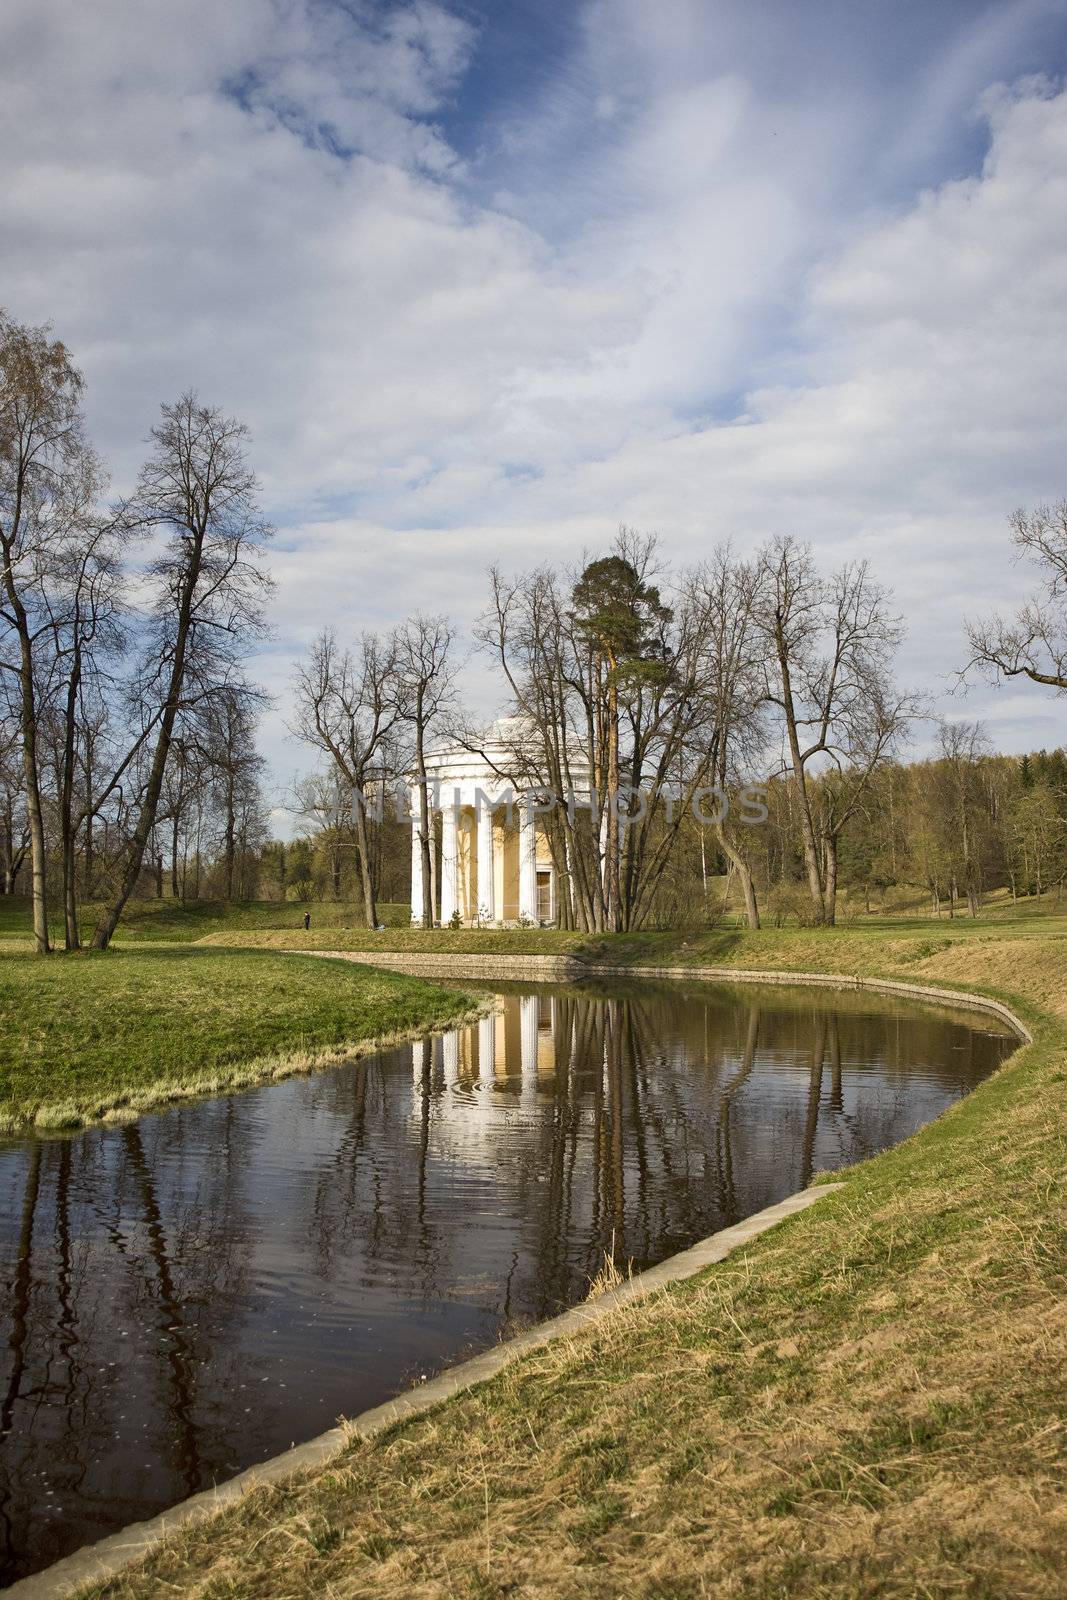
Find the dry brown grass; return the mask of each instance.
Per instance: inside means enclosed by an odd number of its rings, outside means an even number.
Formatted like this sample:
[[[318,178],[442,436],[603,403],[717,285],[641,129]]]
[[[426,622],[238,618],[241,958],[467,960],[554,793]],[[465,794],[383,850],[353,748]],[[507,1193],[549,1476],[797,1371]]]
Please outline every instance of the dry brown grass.
[[[1023,995],[1060,1018],[1067,1020],[1067,942],[1061,938],[1032,938],[1025,941],[990,936],[951,944],[931,956],[912,965],[911,972],[946,982],[959,980],[981,989],[994,988]]]
[[[1065,1032],[1057,1021],[1030,1008],[1036,1041],[952,1112],[898,1149],[852,1171],[844,1188],[697,1279],[617,1312],[580,1338],[543,1348],[485,1385],[370,1443],[357,1443],[331,1467],[285,1487],[258,1491],[213,1521],[172,1539],[150,1562],[95,1592],[115,1597],[162,1596],[436,1600],[440,1597],[636,1596],[659,1600],[701,1596],[905,1600],[920,1596],[1049,1600],[1063,1595],[1067,1553],[1062,1429],[1067,1340],[1064,1310]],[[1028,941],[1026,950],[1001,937],[907,961],[908,973],[1014,991],[1067,1018],[1067,944]]]

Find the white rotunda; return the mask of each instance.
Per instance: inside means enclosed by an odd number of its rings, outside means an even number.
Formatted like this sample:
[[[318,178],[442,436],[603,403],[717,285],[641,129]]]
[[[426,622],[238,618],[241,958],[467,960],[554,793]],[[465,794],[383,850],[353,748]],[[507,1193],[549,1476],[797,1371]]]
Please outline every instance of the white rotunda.
[[[436,918],[444,927],[457,914],[464,923],[550,925],[559,919],[559,888],[556,869],[542,820],[526,802],[527,793],[546,788],[524,746],[522,718],[504,718],[494,724],[478,751],[457,744],[438,749],[426,757],[431,834],[432,898]],[[420,845],[420,804],[418,783],[410,787],[411,843],[411,918],[421,924],[423,900],[423,860]],[[588,796],[589,770],[586,759],[571,757],[570,761],[577,798]],[[435,813],[441,815],[439,852],[436,847]]]

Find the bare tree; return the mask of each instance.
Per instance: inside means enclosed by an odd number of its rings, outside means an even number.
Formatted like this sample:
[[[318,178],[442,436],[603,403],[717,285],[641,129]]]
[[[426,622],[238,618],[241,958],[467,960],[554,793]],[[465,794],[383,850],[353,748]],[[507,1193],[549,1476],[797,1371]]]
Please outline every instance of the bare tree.
[[[14,895],[19,874],[31,847],[26,815],[25,792],[21,759],[21,730],[18,716],[9,714],[5,706],[0,713],[0,876],[0,893]]]
[[[333,633],[327,630],[316,640],[306,664],[298,665],[294,681],[295,705],[294,733],[330,758],[338,779],[348,786],[354,802],[353,814],[366,916],[369,927],[377,926],[376,894],[371,859],[367,801],[373,780],[380,779],[382,758],[388,737],[398,719],[396,655],[393,642],[368,633],[362,637],[355,653],[340,648]]]
[[[758,578],[754,566],[737,560],[728,546],[723,547],[692,578],[707,616],[704,680],[713,705],[714,729],[711,765],[715,784],[724,795],[756,769],[766,740],[762,645],[754,614]],[[741,887],[747,925],[754,929],[760,926],[756,890],[744,827],[738,827],[729,810],[720,804],[714,829],[717,844]]]
[[[303,820],[302,840],[313,849],[314,859],[324,861],[330,892],[335,901],[342,900],[345,890],[345,855],[349,851],[358,856],[355,835],[352,790],[334,767],[328,773],[317,772],[300,779],[295,786],[290,809]]]
[[[815,810],[821,855],[825,921],[835,922],[838,884],[840,839],[848,823],[861,811],[875,775],[894,753],[906,728],[921,713],[918,697],[898,690],[889,677],[876,671],[869,676],[863,698],[848,718],[840,718],[835,738],[827,750],[828,763],[819,782]]]
[[[499,663],[507,684],[518,737],[508,742],[509,771],[499,774],[511,780],[544,785],[554,794],[566,798],[580,791],[575,769],[586,766],[589,732],[580,674],[577,680],[568,592],[560,575],[546,566],[516,578],[506,578],[498,568],[490,569],[491,602],[477,626],[477,638]],[[551,815],[549,836],[559,880],[567,889],[562,905],[568,923],[588,932],[605,927],[605,903],[599,828],[590,813],[569,805]]]
[[[234,900],[239,856],[249,820],[260,806],[260,778],[265,764],[255,749],[255,717],[257,696],[243,686],[231,686],[205,700],[199,714],[208,773],[222,824],[223,897],[228,902]]]
[[[86,719],[86,699],[98,700],[102,681],[107,675],[105,660],[121,651],[123,640],[119,620],[123,609],[122,586],[123,580],[114,524],[94,517],[94,508],[103,490],[103,480],[94,458],[85,452],[80,480],[73,483],[67,524],[81,535],[69,543],[57,565],[56,581],[44,595],[53,648],[51,676],[55,683],[56,719],[59,730],[56,793],[60,836],[66,948],[72,951],[80,946],[77,907],[77,841],[86,816],[76,803],[78,785],[79,727]]]
[[[948,847],[946,852],[950,870],[950,916],[954,914],[961,887],[966,897],[971,916],[978,918],[984,885],[983,862],[988,850],[989,814],[981,778],[981,763],[990,751],[981,723],[942,721],[937,730],[940,753],[937,776],[944,837]]]
[[[491,608],[479,623],[478,636],[498,659],[509,686],[516,727],[509,774],[564,801],[544,817],[559,882],[569,889],[563,908],[572,924],[588,931],[638,927],[649,915],[690,803],[713,769],[717,750],[714,695],[708,678],[712,617],[700,582],[682,577],[666,600],[660,590],[656,539],[623,528],[608,557],[585,562],[580,571],[560,574],[544,567],[512,581],[493,570]],[[595,793],[573,805],[587,784]]]
[[[455,629],[445,616],[418,614],[397,630],[393,642],[398,703],[401,719],[410,730],[414,769],[419,791],[418,839],[422,863],[422,927],[429,929],[434,925],[432,853],[433,841],[426,760],[427,740],[432,730],[455,711]]]
[[[1031,514],[1020,508],[1010,518],[1011,536],[1019,556],[1027,555],[1037,563],[1042,579],[1042,588],[1018,610],[1010,621],[998,616],[966,622],[966,630],[970,657],[963,676],[973,667],[993,678],[1023,676],[1035,683],[1061,690],[1067,689],[1067,497],[1051,505],[1039,505]]]
[[[84,440],[80,407],[83,382],[64,345],[51,337],[50,329],[21,326],[0,313],[0,589],[0,619],[5,635],[0,668],[16,682],[28,832],[30,837],[34,938],[38,953],[49,952],[46,845],[39,747],[40,681],[39,644],[51,632],[42,594],[70,538],[68,519],[71,479],[81,480],[88,447]]]
[[[843,821],[854,812],[872,774],[916,709],[913,700],[894,691],[891,674],[892,656],[903,634],[898,619],[890,613],[888,595],[871,577],[866,562],[846,563],[826,581],[816,568],[810,549],[789,538],[778,538],[760,552],[755,616],[765,639],[768,662],[764,698],[779,714],[784,749],[783,768],[792,778],[809,891],[817,921],[832,922],[835,916],[837,841]],[[829,764],[842,776],[835,798],[819,823],[808,778]]]
[[[176,721],[182,708],[241,681],[240,652],[264,627],[262,606],[271,584],[261,565],[263,547],[272,530],[259,511],[256,479],[246,460],[248,433],[244,425],[186,393],[176,404],[164,406],[161,424],[152,431],[154,447],[132,499],[122,510],[127,527],[165,533],[166,545],[150,570],[156,586],[153,626],[138,685],[142,714],[136,744],[142,747],[149,729],[156,735],[138,795],[132,829],[119,865],[117,891],[94,933],[93,948],[106,948],[137,880],[155,823]]]
[[[210,768],[209,758],[203,749],[194,724],[186,728],[179,720],[172,742],[160,803],[160,820],[168,822],[170,834],[170,886],[173,899],[185,900],[190,819],[201,812]]]

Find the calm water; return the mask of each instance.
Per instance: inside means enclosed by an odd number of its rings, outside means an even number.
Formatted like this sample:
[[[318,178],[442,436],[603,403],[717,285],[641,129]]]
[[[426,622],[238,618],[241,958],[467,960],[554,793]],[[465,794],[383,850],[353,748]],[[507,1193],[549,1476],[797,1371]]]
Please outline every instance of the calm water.
[[[583,1296],[613,1239],[616,1258],[642,1268],[802,1187],[816,1170],[837,1168],[901,1140],[968,1091],[1015,1047],[1012,1035],[979,1017],[864,996],[626,982],[593,986],[507,986],[502,1015],[326,1073],[148,1116],[132,1126],[0,1146],[0,1264],[4,1285],[0,1401],[0,1520],[5,1582],[306,1438],[493,1340],[509,1325],[547,1317]]]

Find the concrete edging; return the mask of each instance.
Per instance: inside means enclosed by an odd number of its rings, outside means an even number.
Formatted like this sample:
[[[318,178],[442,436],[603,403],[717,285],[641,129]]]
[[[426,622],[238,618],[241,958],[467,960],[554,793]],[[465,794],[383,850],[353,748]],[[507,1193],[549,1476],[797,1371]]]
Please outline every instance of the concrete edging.
[[[586,964],[566,955],[480,955],[476,953],[459,953],[427,952],[423,954],[400,952],[305,950],[285,950],[284,954],[310,956],[346,961],[419,975],[440,974],[485,978],[546,979],[571,977],[590,970]]]
[[[420,955],[397,952],[294,951],[285,953],[306,954],[419,973],[446,971],[457,977],[524,979],[530,980],[600,976],[692,980],[734,984],[741,983],[825,987],[886,993],[989,1012],[1001,1018],[1028,1044],[1034,1041],[1029,1028],[1008,1006],[992,997],[906,981],[838,974],[700,966],[628,966],[588,963],[572,956],[505,956],[429,953]]]
[[[402,1394],[287,1452],[250,1468],[214,1488],[190,1497],[150,1520],[130,1526],[19,1581],[3,1592],[17,1600],[60,1600],[86,1584],[110,1578],[149,1554],[158,1544],[178,1530],[207,1521],[260,1485],[277,1483],[324,1464],[340,1454],[353,1439],[370,1439],[396,1424],[425,1413],[455,1395],[489,1379],[526,1354],[558,1338],[579,1335],[621,1307],[676,1282],[688,1279],[795,1213],[800,1212],[843,1185],[831,1182],[802,1190],[623,1282],[620,1286],[536,1326],[445,1372],[418,1388]]]
[[[790,971],[695,967],[599,967],[582,969],[614,976],[632,975],[676,980],[686,978],[727,983],[760,983],[865,990],[930,1000],[938,1003],[989,1012],[998,1016],[1027,1044],[1033,1043],[1033,1035],[1025,1023],[1005,1004],[993,998],[966,991],[944,989],[934,985],[918,984],[906,981],[835,974],[802,973]]]

